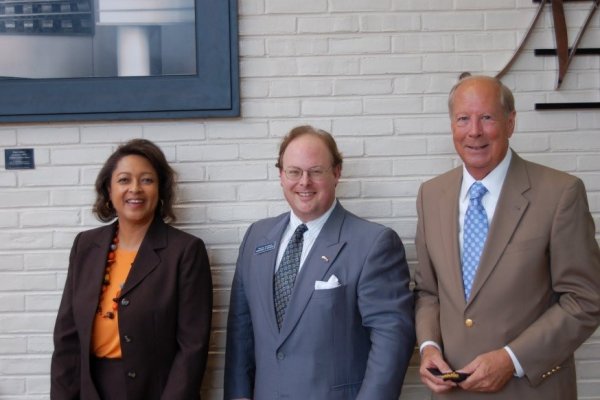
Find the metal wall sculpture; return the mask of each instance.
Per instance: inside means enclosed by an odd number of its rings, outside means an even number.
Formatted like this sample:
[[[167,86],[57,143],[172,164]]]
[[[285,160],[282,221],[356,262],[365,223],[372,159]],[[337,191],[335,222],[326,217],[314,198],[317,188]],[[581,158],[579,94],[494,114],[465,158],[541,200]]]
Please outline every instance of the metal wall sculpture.
[[[578,50],[581,40],[589,25],[595,13],[600,6],[600,0],[592,0],[592,5],[583,24],[580,28],[578,33],[570,48],[565,15],[564,0],[551,0],[554,33],[556,44],[556,48],[555,53],[558,58],[558,74],[555,88],[559,89],[567,73],[570,64],[575,54],[578,54]],[[507,64],[497,75],[498,78],[502,77],[510,69],[512,65],[524,48],[527,41],[546,5],[550,1],[546,0],[539,0],[540,3],[536,13],[521,43]]]

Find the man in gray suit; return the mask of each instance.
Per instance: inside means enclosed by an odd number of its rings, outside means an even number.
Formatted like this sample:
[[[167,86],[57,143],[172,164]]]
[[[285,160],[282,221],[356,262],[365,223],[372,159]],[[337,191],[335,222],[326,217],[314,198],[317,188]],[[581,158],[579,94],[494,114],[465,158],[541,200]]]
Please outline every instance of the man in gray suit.
[[[292,130],[281,142],[278,163],[281,187],[292,212],[256,222],[247,231],[240,248],[232,289],[228,322],[225,374],[225,399],[351,400],[397,400],[415,341],[413,305],[413,297],[409,289],[409,273],[401,240],[392,229],[362,219],[345,210],[335,197],[335,190],[341,175],[342,159],[335,142],[329,133],[305,125]]]
[[[424,183],[420,189],[417,204],[419,218],[416,243],[419,264],[416,275],[416,323],[422,358],[420,372],[422,381],[441,399],[503,399],[575,400],[577,396],[573,352],[595,331],[600,319],[600,252],[583,182],[572,175],[524,160],[508,146],[514,130],[516,114],[512,92],[499,81],[491,77],[473,76],[459,81],[449,95],[449,107],[454,145],[464,165]],[[441,379],[430,371],[437,369],[444,374],[454,369],[470,376],[461,383]]]

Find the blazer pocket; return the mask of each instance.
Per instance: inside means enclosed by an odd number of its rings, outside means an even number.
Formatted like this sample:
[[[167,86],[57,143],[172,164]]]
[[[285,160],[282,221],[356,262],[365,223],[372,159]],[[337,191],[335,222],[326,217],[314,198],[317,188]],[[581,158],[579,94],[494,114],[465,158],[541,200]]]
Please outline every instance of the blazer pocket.
[[[344,384],[335,385],[331,387],[332,392],[333,391],[349,391],[347,390],[359,392],[358,391],[359,389],[362,384],[362,380],[361,380],[353,382]]]
[[[334,288],[329,289],[325,289],[315,290],[313,292],[312,298],[314,299],[325,298],[329,298],[333,296],[336,296],[344,292],[346,285],[341,285]]]
[[[515,241],[508,244],[505,250],[505,254],[521,252],[522,251],[535,251],[540,247],[547,247],[547,237],[537,237],[531,239]]]

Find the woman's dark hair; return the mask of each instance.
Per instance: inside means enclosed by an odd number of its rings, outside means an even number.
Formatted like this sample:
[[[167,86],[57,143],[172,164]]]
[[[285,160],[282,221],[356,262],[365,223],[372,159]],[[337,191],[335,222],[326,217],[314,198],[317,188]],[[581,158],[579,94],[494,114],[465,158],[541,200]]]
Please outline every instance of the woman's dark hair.
[[[159,202],[156,210],[156,214],[166,221],[175,221],[176,218],[173,211],[173,206],[175,194],[176,177],[176,173],[169,165],[164,154],[159,147],[149,140],[143,139],[133,139],[124,144],[120,145],[116,150],[106,161],[99,173],[95,182],[96,198],[93,208],[93,212],[100,221],[106,222],[110,221],[116,217],[116,212],[110,201],[109,189],[111,181],[112,175],[119,161],[123,158],[130,155],[137,155],[147,159],[157,173],[159,190]]]

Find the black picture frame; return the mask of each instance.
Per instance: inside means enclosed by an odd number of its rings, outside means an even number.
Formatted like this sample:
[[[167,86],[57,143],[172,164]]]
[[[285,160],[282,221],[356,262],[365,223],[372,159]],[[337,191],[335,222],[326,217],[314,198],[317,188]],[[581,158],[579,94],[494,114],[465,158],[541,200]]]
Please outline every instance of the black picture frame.
[[[107,77],[40,79],[0,79],[0,122],[31,122],[54,121],[167,119],[240,116],[239,86],[237,0],[195,0],[196,56],[196,75],[172,75],[141,77]]]

